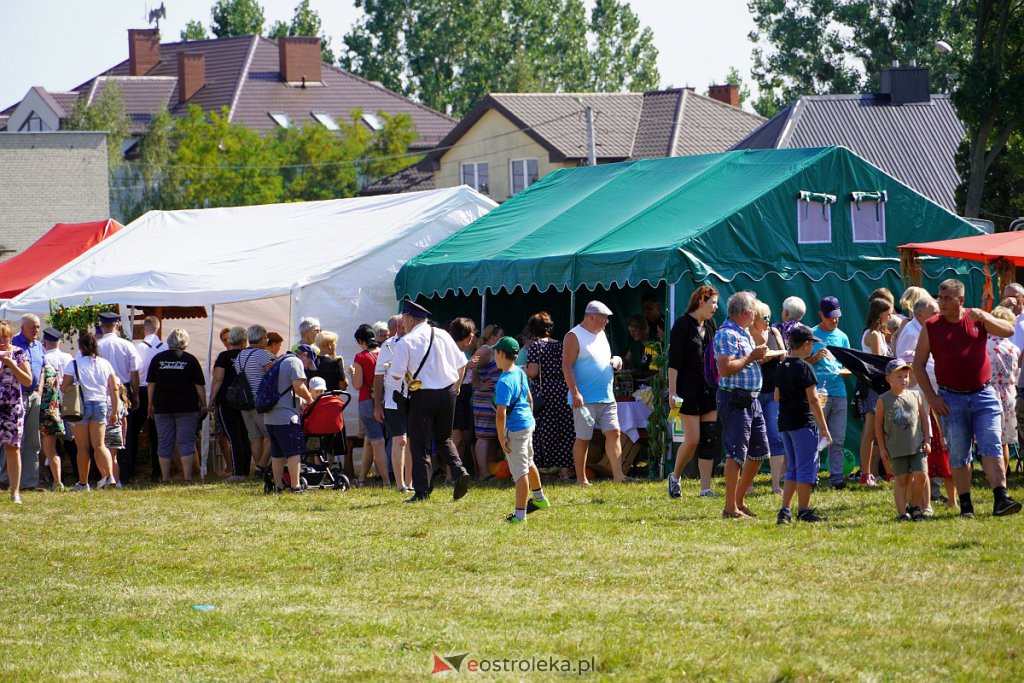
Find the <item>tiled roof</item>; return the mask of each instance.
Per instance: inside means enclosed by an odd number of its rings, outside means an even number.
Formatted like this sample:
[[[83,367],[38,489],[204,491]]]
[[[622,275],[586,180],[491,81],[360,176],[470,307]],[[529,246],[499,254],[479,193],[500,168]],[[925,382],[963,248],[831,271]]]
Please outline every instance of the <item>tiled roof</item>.
[[[143,77],[130,77],[128,59],[74,89],[75,93],[50,93],[69,113],[77,93],[94,95],[101,91],[106,78],[116,77],[125,95],[126,108],[132,117],[131,133],[143,133],[151,115],[162,105],[167,106],[173,115],[183,115],[189,105],[195,104],[205,111],[227,108],[232,114],[232,120],[262,131],[274,130],[277,124],[269,116],[270,112],[286,113],[294,122],[315,123],[312,112],[324,112],[338,119],[347,119],[357,107],[368,113],[409,114],[415,123],[419,138],[410,148],[421,151],[435,147],[455,124],[453,119],[400,95],[331,65],[323,64],[323,85],[303,88],[286,85],[279,79],[279,48],[273,40],[255,36],[239,36],[230,38],[160,44],[160,61]],[[177,76],[177,56],[179,52],[202,52],[205,56],[205,84],[185,103],[178,103]],[[8,115],[17,107],[16,103],[0,114]]]
[[[644,93],[641,112],[631,156],[635,158],[658,158],[672,155],[675,140],[676,128],[685,91],[679,89]]]
[[[964,127],[947,95],[931,95],[931,102],[893,105],[885,95],[857,95],[807,96],[798,99],[744,140],[735,145],[734,149],[819,147],[832,145],[846,147],[887,173],[951,211],[956,211],[955,190],[961,181],[955,165],[955,155],[964,135]]]
[[[422,169],[418,165],[413,165],[395,173],[384,177],[366,186],[358,193],[362,196],[370,196],[427,190],[435,189],[434,175],[431,171]]]
[[[701,95],[685,90],[680,122],[673,152],[670,156],[681,156],[722,152],[727,150],[739,140],[758,128],[766,121],[763,117],[706,96]]]
[[[64,116],[70,116],[72,113],[76,102],[79,97],[79,93],[75,92],[49,92],[49,94],[52,98],[60,107]]]

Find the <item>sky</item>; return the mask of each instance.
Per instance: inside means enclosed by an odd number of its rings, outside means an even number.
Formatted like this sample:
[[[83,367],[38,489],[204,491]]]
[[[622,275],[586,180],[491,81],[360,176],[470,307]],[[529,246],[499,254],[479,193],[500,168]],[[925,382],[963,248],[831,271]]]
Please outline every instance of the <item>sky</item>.
[[[3,0],[0,38],[0,110],[20,101],[30,87],[38,85],[52,91],[69,90],[128,57],[127,29],[147,27],[148,9],[161,5],[159,0]],[[632,0],[631,4],[643,24],[653,29],[663,87],[691,85],[702,91],[713,82],[720,82],[733,65],[749,81],[752,47],[746,35],[754,28],[744,0]],[[197,19],[209,28],[212,0],[164,0],[168,17],[159,24],[165,42],[176,41],[187,20]],[[312,0],[311,4],[319,13],[336,52],[344,36],[360,14],[350,0]],[[278,20],[290,20],[297,0],[262,0],[267,26]]]

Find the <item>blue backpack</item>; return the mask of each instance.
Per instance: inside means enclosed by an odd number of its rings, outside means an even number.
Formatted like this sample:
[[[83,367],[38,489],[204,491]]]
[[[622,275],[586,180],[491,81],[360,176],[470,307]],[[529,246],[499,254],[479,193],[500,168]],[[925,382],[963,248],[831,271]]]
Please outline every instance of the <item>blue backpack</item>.
[[[259,413],[266,413],[273,409],[284,394],[293,389],[291,385],[283,391],[277,390],[281,366],[284,359],[290,356],[294,357],[294,353],[288,352],[274,363],[262,378],[258,387],[254,398],[255,410]]]

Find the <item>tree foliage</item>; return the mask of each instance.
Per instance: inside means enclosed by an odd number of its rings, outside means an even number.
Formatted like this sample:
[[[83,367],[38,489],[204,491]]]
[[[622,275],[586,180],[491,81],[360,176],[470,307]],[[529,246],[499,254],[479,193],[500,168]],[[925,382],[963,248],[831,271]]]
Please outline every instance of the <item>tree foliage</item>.
[[[219,38],[247,35],[262,35],[265,20],[263,7],[255,0],[216,0],[211,11],[212,20],[211,29],[214,35]]]
[[[125,210],[129,220],[151,209],[183,209],[328,199],[354,196],[365,182],[399,170],[415,160],[406,156],[409,144],[417,138],[411,118],[405,114],[391,117],[381,111],[378,115],[384,125],[380,131],[372,132],[362,122],[362,110],[354,110],[347,119],[337,119],[340,131],[331,131],[316,123],[282,129],[264,136],[242,125],[228,122],[226,110],[206,112],[192,105],[184,118],[176,119],[163,112],[154,117],[141,143],[141,156],[136,181],[145,188]]]
[[[947,39],[945,28],[951,17],[952,0],[750,0],[748,6],[756,27],[748,36],[754,44],[752,74],[759,90],[759,96],[753,106],[759,114],[770,117],[800,95],[852,93],[877,91],[882,70],[894,61],[907,65],[914,59],[918,65],[931,67],[933,88],[942,93],[951,86],[953,77],[950,60],[936,49],[936,40]]]
[[[183,41],[195,41],[208,39],[207,31],[200,21],[196,20],[190,20],[180,34],[180,39]]]
[[[339,60],[344,67],[368,79],[381,82],[387,88],[413,97],[432,107],[461,116],[489,92],[553,91],[640,91],[657,87],[659,80],[652,30],[642,25],[625,0],[596,0],[588,18],[583,0],[478,0],[470,3],[457,0],[355,0],[364,15],[344,38],[345,51]]]
[[[721,84],[734,85],[740,86],[738,94],[739,100],[739,104],[741,107],[750,99],[751,91],[749,87],[743,79],[739,71],[736,67],[730,67],[725,77],[722,79]]]
[[[268,37],[277,40],[284,37],[297,36],[318,36],[321,42],[322,61],[333,64],[335,61],[335,56],[330,46],[330,38],[323,33],[322,21],[317,11],[311,8],[309,0],[302,0],[295,8],[293,17],[290,23],[279,21],[275,22],[268,33]]]
[[[122,146],[129,134],[129,121],[127,116],[123,94],[116,80],[106,80],[102,89],[89,106],[85,95],[76,100],[71,116],[64,122],[63,127],[68,130],[107,131],[108,165],[111,174],[121,165],[123,158]]]

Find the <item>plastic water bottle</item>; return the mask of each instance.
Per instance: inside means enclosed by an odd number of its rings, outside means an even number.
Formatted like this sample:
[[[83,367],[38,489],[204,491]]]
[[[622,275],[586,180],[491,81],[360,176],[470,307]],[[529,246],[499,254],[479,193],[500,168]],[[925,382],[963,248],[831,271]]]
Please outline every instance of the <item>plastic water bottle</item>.
[[[584,405],[577,409],[580,415],[587,424],[588,426],[593,427],[595,423],[595,421],[591,413],[588,408]]]

